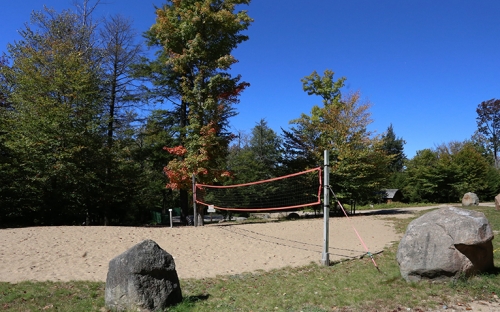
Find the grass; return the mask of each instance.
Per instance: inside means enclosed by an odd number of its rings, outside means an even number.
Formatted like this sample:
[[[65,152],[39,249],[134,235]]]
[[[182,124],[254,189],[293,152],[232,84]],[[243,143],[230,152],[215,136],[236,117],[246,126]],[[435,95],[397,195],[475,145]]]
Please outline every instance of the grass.
[[[202,279],[181,279],[181,286],[185,300],[182,303],[167,310],[175,312],[192,311],[299,311],[310,312],[333,311],[390,311],[410,308],[413,312],[468,302],[474,299],[491,300],[496,294],[500,294],[500,280],[496,272],[447,283],[407,283],[401,278],[395,258],[397,246],[393,245],[374,257],[382,273],[377,271],[369,258],[342,262],[326,267],[315,264],[296,268],[289,268]],[[82,282],[57,283],[52,282],[25,282],[17,284],[0,283],[0,310],[19,311],[107,311],[104,307],[104,283]],[[472,209],[485,213],[495,231],[500,230],[500,213],[491,207],[476,207]],[[495,266],[500,272],[500,241],[493,240]],[[403,219],[393,219],[397,229],[403,232],[410,220]]]
[[[104,294],[105,284],[97,282],[69,282],[65,283],[57,282],[23,282],[15,284],[5,283],[0,283],[0,310],[17,311],[76,311],[100,311],[104,304]]]
[[[401,208],[418,207],[422,207],[437,206],[441,204],[431,203],[405,203],[395,202],[393,203],[384,203],[368,205],[356,206],[356,210],[363,210],[384,209],[394,209]],[[348,205],[344,205],[346,206],[346,208],[351,206]],[[458,203],[454,204],[452,205],[458,205]]]

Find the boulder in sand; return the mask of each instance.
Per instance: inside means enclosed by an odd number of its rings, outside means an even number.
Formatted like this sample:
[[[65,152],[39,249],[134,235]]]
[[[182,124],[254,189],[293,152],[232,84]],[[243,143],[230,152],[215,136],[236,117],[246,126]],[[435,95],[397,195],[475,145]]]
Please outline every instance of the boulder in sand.
[[[494,236],[489,222],[483,213],[454,207],[446,207],[425,214],[410,223],[399,245],[397,253],[397,259],[403,278],[408,281],[431,280],[446,280],[456,278],[462,275],[468,276],[477,273],[494,269],[492,240]]]
[[[110,261],[105,290],[105,303],[108,308],[115,311],[151,311],[162,310],[171,305],[177,304],[182,301],[182,294],[177,273],[175,269],[175,265],[173,257],[151,240],[145,240],[114,258]]]

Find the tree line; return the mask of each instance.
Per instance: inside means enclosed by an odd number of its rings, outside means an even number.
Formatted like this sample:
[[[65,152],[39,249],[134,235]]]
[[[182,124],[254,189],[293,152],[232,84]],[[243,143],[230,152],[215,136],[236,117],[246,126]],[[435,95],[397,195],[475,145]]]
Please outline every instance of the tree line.
[[[302,79],[304,92],[321,99],[321,103],[290,122],[289,127],[277,133],[268,126],[265,119],[258,121],[250,133],[230,133],[230,118],[235,116],[239,95],[251,85],[229,71],[237,60],[230,54],[238,45],[249,39],[245,32],[253,21],[240,6],[249,4],[250,0],[206,0],[170,1],[156,10],[156,20],[142,35],[149,52],[144,51],[133,28],[131,20],[119,15],[97,20],[95,13],[98,3],[85,0],[73,10],[58,12],[48,8],[33,13],[29,24],[20,32],[22,40],[9,44],[0,61],[0,225],[120,224],[127,225],[147,224],[151,218],[150,213],[180,206],[182,220],[193,214],[191,198],[191,175],[195,174],[198,182],[206,184],[233,184],[260,180],[321,166],[324,149],[329,150],[331,157],[331,185],[338,195],[364,203],[380,200],[380,189],[400,188],[408,201],[454,202],[466,191],[473,191],[488,199],[497,194],[500,183],[497,160],[499,100],[482,102],[478,107],[478,130],[470,139],[420,151],[409,161],[404,154],[404,140],[396,136],[391,124],[382,136],[369,131],[371,103],[363,100],[359,92],[343,93],[345,77],[334,79],[334,71],[314,72]],[[161,104],[163,109],[155,109],[155,104]]]

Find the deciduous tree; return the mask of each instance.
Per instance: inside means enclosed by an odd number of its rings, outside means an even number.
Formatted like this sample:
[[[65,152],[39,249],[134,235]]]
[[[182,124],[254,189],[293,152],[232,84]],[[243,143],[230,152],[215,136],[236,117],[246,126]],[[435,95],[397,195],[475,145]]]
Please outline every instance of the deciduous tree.
[[[200,181],[209,183],[224,174],[223,166],[231,136],[227,132],[228,118],[234,114],[232,105],[237,102],[239,93],[247,87],[248,83],[240,82],[240,76],[232,77],[228,71],[237,60],[230,53],[239,44],[249,38],[241,32],[247,29],[252,21],[245,11],[234,12],[237,5],[248,4],[250,0],[189,0],[183,1],[173,0],[157,10],[157,20],[148,33],[148,38],[162,46],[163,50],[160,56],[165,63],[166,68],[170,73],[166,81],[179,97],[179,132],[181,145],[174,147],[166,147],[166,150],[179,157],[167,165],[165,171],[171,180],[167,187],[181,190],[182,210],[187,215],[187,199],[188,182],[192,174],[197,174]]]
[[[322,165],[323,150],[329,150],[331,163],[332,183],[336,191],[343,195],[360,200],[366,200],[373,196],[382,186],[387,177],[387,165],[390,159],[382,150],[382,142],[366,129],[371,122],[369,110],[370,103],[361,101],[359,92],[342,96],[341,89],[344,84],[345,78],[333,79],[334,73],[327,69],[322,77],[315,72],[302,79],[304,91],[311,95],[316,95],[322,98],[323,106],[313,106],[310,115],[303,114],[300,118],[290,121],[295,126],[289,131],[285,131],[285,140],[302,159],[309,160],[308,167]]]
[[[407,167],[406,171],[407,177],[406,185],[404,189],[405,196],[412,202],[434,202],[441,203],[458,202],[466,192],[473,192],[484,198],[493,198],[492,189],[497,189],[498,185],[498,172],[494,169],[477,149],[475,145],[470,142],[451,142],[447,144],[442,144],[434,149],[425,149],[417,152],[416,156],[407,162]]]
[[[481,102],[478,106],[476,110],[477,114],[478,115],[476,119],[479,132],[484,135],[487,139],[494,158],[495,166],[498,170],[499,164],[498,154],[500,146],[500,99],[492,99],[490,100]]]

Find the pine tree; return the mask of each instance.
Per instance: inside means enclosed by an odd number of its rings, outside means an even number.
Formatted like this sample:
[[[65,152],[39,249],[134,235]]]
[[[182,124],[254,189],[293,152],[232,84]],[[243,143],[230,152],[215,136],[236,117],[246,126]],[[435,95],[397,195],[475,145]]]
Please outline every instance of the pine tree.
[[[404,152],[404,145],[406,142],[401,138],[397,138],[394,132],[394,130],[391,123],[386,132],[382,137],[382,141],[383,143],[382,148],[386,153],[388,155],[393,157],[389,165],[389,172],[399,172],[403,171],[404,167],[404,163],[407,158]]]
[[[83,220],[85,214],[99,209],[98,197],[101,180],[99,174],[102,170],[103,158],[103,134],[100,127],[103,108],[103,98],[100,87],[101,77],[98,52],[93,48],[92,37],[92,30],[82,24],[78,16],[68,11],[57,13],[49,8],[32,14],[33,29],[29,25],[20,33],[24,39],[8,47],[10,65],[0,68],[4,86],[8,91],[7,98],[11,106],[5,119],[6,139],[5,143],[19,163],[17,178],[13,183],[19,190],[17,204],[25,217],[46,224],[55,224],[77,219]]]

